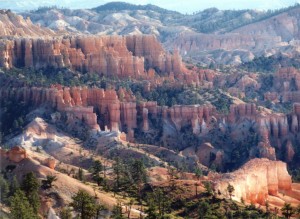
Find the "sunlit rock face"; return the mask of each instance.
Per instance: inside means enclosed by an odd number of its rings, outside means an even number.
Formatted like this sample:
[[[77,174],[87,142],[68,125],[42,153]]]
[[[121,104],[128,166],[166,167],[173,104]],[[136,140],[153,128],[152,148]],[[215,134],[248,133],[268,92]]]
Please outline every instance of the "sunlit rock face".
[[[276,154],[283,154],[279,158],[284,160],[290,162],[294,159],[295,147],[298,141],[297,137],[299,132],[299,120],[300,112],[298,104],[294,104],[294,110],[289,114],[277,113],[264,109],[260,109],[254,104],[248,104],[244,103],[236,104],[232,104],[228,114],[221,113],[213,106],[208,104],[204,105],[176,105],[169,107],[163,106],[159,106],[153,101],[137,103],[136,99],[132,92],[122,88],[118,90],[82,87],[64,87],[60,85],[54,85],[49,88],[25,87],[8,89],[4,88],[0,89],[0,97],[6,99],[12,98],[17,101],[24,102],[33,106],[38,107],[44,104],[48,104],[56,110],[66,114],[67,124],[74,127],[78,121],[83,122],[88,128],[96,130],[105,130],[106,126],[108,130],[125,132],[130,140],[133,141],[135,137],[135,131],[138,127],[144,132],[148,132],[153,126],[150,118],[164,121],[163,125],[166,131],[163,135],[169,135],[170,127],[177,132],[180,132],[182,128],[191,127],[192,134],[203,137],[209,136],[212,130],[218,130],[218,132],[229,137],[234,141],[238,141],[242,142],[249,131],[256,135],[257,141],[251,145],[251,152],[249,158],[267,158],[273,160],[279,159]],[[225,149],[217,145],[211,144],[218,149]],[[224,143],[224,147],[230,145],[230,143]],[[174,137],[174,132],[170,135]],[[209,143],[209,140],[204,140]]]
[[[44,68],[70,68],[82,72],[93,72],[109,76],[126,77],[136,78],[147,75],[147,70],[151,68],[164,73],[173,73],[178,74],[185,70],[184,66],[178,52],[175,52],[173,55],[166,52],[154,36],[148,35],[139,35],[137,36],[97,36],[63,37],[51,38],[47,37],[37,38],[32,38],[4,39],[0,41],[0,52],[2,59],[0,59],[0,66],[5,68],[22,67],[39,69]]]
[[[264,94],[265,101],[266,100],[268,100],[274,102],[296,102],[294,103],[300,102],[300,70],[293,67],[286,67],[284,68],[279,68],[277,72],[275,73],[273,78],[272,83],[267,89],[271,90]],[[298,119],[296,117],[293,117],[294,127]]]
[[[27,158],[28,157],[27,153],[25,149],[19,146],[15,146],[13,147],[9,150],[7,152],[1,149],[1,156],[4,157],[8,158],[9,160],[13,162],[18,163]]]
[[[188,54],[188,56],[197,56],[198,60],[204,63],[210,63],[212,60],[217,63],[237,65],[242,63],[251,61],[256,57],[264,56],[268,57],[281,52],[289,56],[292,56],[298,52],[299,36],[299,32],[298,28],[300,19],[298,15],[300,11],[299,7],[287,11],[276,15],[258,22],[255,22],[236,28],[232,31],[223,31],[226,33],[215,33],[211,34],[197,33],[191,33],[179,34],[175,37],[168,40],[166,44],[169,48],[174,47],[174,43],[182,54]],[[200,55],[198,51],[202,51]]]
[[[253,159],[247,163],[242,167],[236,171],[216,177],[216,181],[215,188],[220,191],[224,194],[228,194],[227,189],[228,184],[233,185],[235,189],[233,199],[240,201],[242,197],[246,201],[250,203],[258,203],[264,206],[269,196],[276,196],[280,193],[288,192],[292,191],[292,182],[291,177],[288,172],[286,163],[279,161],[273,161],[266,159]]]
[[[57,164],[55,159],[51,158],[48,158],[44,160],[44,164],[51,169],[53,169],[54,170]]]
[[[29,18],[25,19],[21,16],[14,13],[9,10],[0,10],[0,36],[19,36],[17,37],[23,36],[21,37],[28,36],[35,37],[40,36],[47,35],[49,36],[54,35],[54,31],[51,30],[47,28],[42,27],[38,25],[33,24]]]

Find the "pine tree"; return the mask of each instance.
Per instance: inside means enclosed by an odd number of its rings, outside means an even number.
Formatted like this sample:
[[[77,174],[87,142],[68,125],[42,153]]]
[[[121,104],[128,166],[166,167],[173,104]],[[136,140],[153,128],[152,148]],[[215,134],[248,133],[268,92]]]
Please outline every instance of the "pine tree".
[[[129,179],[129,175],[131,175],[127,172],[126,171],[125,166],[121,161],[119,158],[117,158],[114,163],[113,166],[113,170],[115,175],[114,186],[114,192],[120,191],[122,187],[124,187],[127,183],[128,185]],[[127,187],[126,187],[127,189],[129,188]]]
[[[148,207],[146,211],[144,212],[148,215],[144,218],[147,219],[157,219],[158,217],[158,215],[156,211],[157,210],[155,205],[154,202],[153,198],[148,198]]]
[[[63,208],[60,213],[60,218],[63,219],[72,219],[71,209],[67,207],[68,208]]]
[[[5,203],[7,203],[8,199],[9,191],[9,185],[8,183],[4,178],[2,174],[0,174],[0,202]]]
[[[52,187],[54,182],[57,181],[57,177],[53,175],[47,175],[46,178],[47,179],[42,181],[44,189],[45,188],[50,188]]]
[[[23,191],[19,190],[17,190],[14,195],[11,199],[10,202],[11,208],[11,213],[10,215],[12,219],[39,219],[38,215],[36,213],[35,214],[33,209],[25,195]]]
[[[81,181],[85,180],[84,179],[84,175],[83,170],[84,169],[80,168],[78,170],[78,179]]]
[[[31,192],[27,197],[31,206],[32,206],[35,213],[38,213],[40,206],[40,199],[37,191],[33,192]]]
[[[128,203],[128,214],[127,218],[130,218],[131,210],[133,203],[134,205],[134,200],[132,199],[130,199]]]
[[[93,165],[90,171],[91,171],[93,180],[98,184],[99,187],[103,182],[104,180],[104,178],[99,175],[103,170],[103,166],[101,162],[99,160],[95,160]]]
[[[156,202],[158,207],[159,213],[160,216],[164,216],[167,211],[169,211],[170,207],[171,204],[169,199],[164,193],[162,190],[163,189],[156,189],[153,194],[155,199],[155,204]]]
[[[204,185],[206,192],[207,195],[210,196],[213,194],[213,190],[211,182],[207,181],[203,183],[205,184]]]
[[[33,172],[30,172],[25,175],[25,176],[22,183],[21,188],[25,193],[27,198],[35,213],[37,213],[39,209],[40,205],[40,202],[38,192],[40,185],[37,178],[36,177]]]
[[[300,218],[300,203],[295,210],[295,214],[299,217],[297,218]]]
[[[114,206],[112,212],[112,218],[115,219],[122,219],[124,218],[122,212],[122,207],[120,202],[118,202],[117,205]]]
[[[85,191],[80,189],[76,195],[72,197],[73,201],[71,204],[71,205],[74,209],[74,210],[78,212],[81,219],[90,219],[95,217],[96,213],[96,203],[94,198]]]
[[[146,169],[142,161],[140,160],[134,159],[130,166],[130,170],[132,177],[134,181],[134,182],[139,183],[145,183],[146,181],[147,176],[146,173]]]
[[[94,163],[92,167],[92,174],[95,175],[99,175],[102,170],[103,170],[103,166],[101,162],[99,160],[95,160],[97,161],[94,161]]]
[[[101,215],[101,211],[102,211],[106,209],[105,206],[104,206],[100,204],[96,204],[96,217],[94,218],[98,219]]]
[[[146,184],[147,176],[146,169],[142,161],[135,159],[130,163],[129,168],[131,179],[133,183],[129,183],[133,186],[134,192],[138,198],[139,203],[141,204],[141,191],[144,185],[145,182]]]
[[[195,171],[195,174],[197,178],[197,180],[201,180],[200,179],[203,175],[203,173],[201,169],[197,168]]]
[[[12,196],[13,196],[18,189],[20,189],[20,186],[18,181],[16,177],[17,176],[14,176],[10,184],[10,186],[9,191],[10,189],[9,195]]]
[[[206,217],[209,213],[210,212],[210,208],[209,204],[205,201],[201,201],[198,208],[199,216],[200,219],[202,219],[206,218]]]
[[[38,190],[40,185],[36,177],[33,172],[30,172],[26,174],[24,178],[21,186],[22,190],[23,190],[27,193],[29,193],[34,192]]]
[[[292,207],[290,203],[285,203],[283,207],[281,209],[282,213],[287,219],[291,218],[291,216],[295,213],[295,209]]]

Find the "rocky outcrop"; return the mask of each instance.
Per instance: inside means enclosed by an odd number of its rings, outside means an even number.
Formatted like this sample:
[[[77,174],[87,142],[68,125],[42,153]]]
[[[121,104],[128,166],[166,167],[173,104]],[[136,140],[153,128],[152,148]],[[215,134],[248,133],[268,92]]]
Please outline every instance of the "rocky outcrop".
[[[143,108],[142,115],[143,119],[143,123],[142,127],[144,128],[142,128],[144,132],[147,132],[149,129],[148,115],[149,111],[147,108]]]
[[[182,73],[185,69],[177,51],[173,55],[166,52],[154,36],[148,35],[140,35],[138,36],[88,36],[56,38],[24,38],[9,40],[3,38],[0,42],[0,53],[2,58],[0,60],[0,67],[10,68],[15,67],[36,68],[34,69],[49,68],[70,68],[82,72],[94,72],[103,75],[110,76],[138,78],[143,77],[147,77],[147,70],[151,68],[163,73]]]
[[[260,12],[253,10],[244,11],[238,15],[231,11],[230,12],[218,11],[211,13],[206,10],[192,15],[179,15],[173,12],[166,12],[156,11],[150,14],[148,10],[134,10],[134,14],[127,10],[110,11],[108,14],[95,10],[63,10],[55,8],[33,11],[23,13],[24,16],[29,16],[34,22],[53,29],[57,31],[68,31],[78,33],[85,33],[103,35],[107,34],[116,35],[125,35],[152,34],[160,38],[165,42],[165,46],[171,50],[178,48],[180,54],[197,61],[208,65],[213,62],[220,64],[239,64],[253,60],[256,57],[273,55],[281,52],[287,54],[293,54],[298,52],[299,40],[299,7],[295,7],[283,11],[279,13]],[[169,67],[174,59],[166,57],[168,65],[161,65]],[[159,65],[164,62],[159,61],[165,58],[159,56],[158,61]],[[139,45],[140,41],[138,40],[131,45]],[[204,34],[205,31],[212,34]],[[137,50],[142,47],[136,46]],[[168,15],[168,19],[163,18]]]
[[[59,118],[66,118],[67,127],[75,127],[83,123],[89,128],[97,131],[102,130],[119,131],[127,133],[126,139],[130,141],[135,141],[135,129],[139,129],[144,132],[148,132],[156,126],[153,122],[162,121],[162,138],[173,137],[182,131],[199,136],[203,139],[203,142],[212,142],[213,137],[218,143],[213,145],[220,149],[234,143],[247,142],[251,150],[250,157],[255,157],[268,158],[272,160],[277,160],[276,153],[284,155],[279,159],[285,159],[289,163],[293,157],[293,147],[290,146],[300,141],[297,137],[300,130],[299,125],[300,109],[299,104],[295,104],[293,113],[287,115],[280,113],[274,113],[269,110],[262,108],[257,108],[255,104],[234,104],[230,106],[229,114],[226,115],[217,111],[216,108],[210,105],[193,105],[165,107],[158,106],[156,102],[144,102],[138,103],[132,92],[125,89],[118,90],[81,87],[75,87],[69,88],[58,85],[54,85],[50,88],[24,88],[1,89],[0,94],[1,98],[7,99],[12,98],[18,101],[27,103],[37,107],[46,103],[52,107],[65,115]],[[228,159],[221,152],[218,160]],[[167,142],[170,146],[175,142]],[[219,146],[221,141],[223,145]],[[286,144],[289,139],[290,143]]]
[[[197,53],[197,60],[203,63],[208,65],[212,62],[220,64],[225,64],[238,65],[244,62],[248,62],[252,60],[257,56],[260,56],[266,54],[276,54],[276,51],[271,48],[277,47],[279,51],[280,49],[282,41],[281,37],[275,36],[271,36],[263,35],[265,36],[249,35],[240,32],[236,33],[216,34],[188,33],[179,35],[175,38],[169,40],[166,44],[166,48],[171,48],[175,45],[179,50],[181,55],[190,54],[194,57]],[[199,50],[204,52],[200,54],[198,52]],[[263,51],[264,46],[268,48]]]
[[[196,33],[189,32],[180,34],[173,38],[171,38],[166,42],[166,46],[171,49],[175,44],[182,55],[193,56],[199,61],[208,65],[213,62],[220,64],[231,64],[236,65],[253,60],[255,57],[266,56],[268,57],[282,52],[291,55],[298,53],[299,41],[300,40],[298,28],[300,20],[298,15],[300,10],[299,6],[286,12],[280,13],[276,15],[258,22],[255,22],[232,31],[225,31],[224,34],[222,30],[217,33],[212,34]],[[198,53],[198,51],[203,51],[202,53]]]
[[[100,128],[97,122],[97,115],[92,111],[94,111],[93,107],[81,107],[76,106],[72,107],[69,107],[65,109],[65,112],[67,112],[67,123],[69,124],[73,124],[76,120],[83,121],[83,123],[87,125],[90,129],[99,130],[100,130]]]
[[[192,125],[193,127],[193,132],[196,133],[201,133],[205,132],[206,126],[209,125],[209,120],[212,115],[216,113],[216,109],[213,107],[208,105],[206,106],[195,105],[187,106],[176,105],[174,106],[164,110],[168,111],[164,113],[165,116],[170,114],[170,118],[173,123],[178,131],[183,127],[188,125]],[[167,117],[164,118],[167,119]]]
[[[180,73],[183,69],[181,62],[181,58],[177,50],[175,50],[173,55],[165,53],[163,48],[161,44],[158,44],[156,38],[153,36],[129,36],[125,38],[128,50],[132,52],[134,56],[145,57],[145,62],[147,67],[155,68],[159,68],[163,72],[169,72]]]
[[[275,148],[271,147],[272,146],[265,142],[260,142],[257,147],[258,149],[258,157],[263,158],[268,158],[270,160],[276,160],[276,157]]]
[[[285,150],[285,161],[289,163],[292,162],[295,154],[295,151],[293,146],[290,140],[286,143]]]
[[[280,68],[276,73],[273,80],[273,87],[269,88],[273,92],[269,92],[265,95],[265,99],[268,100],[276,102],[280,101],[283,102],[300,102],[300,71],[297,69],[293,67],[288,67],[290,68]]]
[[[27,153],[25,149],[19,146],[15,146],[10,149],[11,150],[5,151],[1,149],[1,156],[6,157],[11,161],[17,163],[18,163],[27,158],[28,157]]]
[[[215,178],[215,186],[216,190],[220,190],[222,194],[228,194],[227,189],[228,184],[232,185],[235,189],[233,193],[233,199],[239,201],[243,198],[246,202],[251,203],[258,203],[264,206],[269,196],[276,196],[280,193],[288,192],[292,190],[292,182],[291,177],[288,172],[286,163],[279,161],[271,161],[267,159],[254,159],[245,164],[243,167],[238,170],[228,174],[224,174]]]
[[[257,111],[256,106],[255,104],[241,104],[237,105],[231,105],[230,107],[230,111],[228,116],[227,117],[228,121],[231,123],[235,123],[242,118],[255,119],[256,115],[257,115]]]
[[[300,70],[293,67],[286,67],[284,68],[279,68],[277,72],[274,75],[272,81],[270,81],[265,89],[269,91],[265,93],[264,94],[264,99],[270,101],[274,103],[283,103],[288,102],[299,103],[300,101]]]
[[[188,148],[184,150],[183,150],[182,154],[185,156],[190,157],[194,157],[198,158],[195,160],[205,166],[209,167],[213,165],[220,170],[222,170],[223,166],[224,151],[215,148],[210,144],[212,143],[204,143],[199,146],[194,148]]]
[[[55,34],[54,33],[53,31],[47,28],[42,27],[38,25],[34,25],[29,18],[24,19],[23,17],[14,13],[9,10],[0,10],[0,36],[19,36],[23,37],[27,36],[34,37],[46,35],[50,36]]]
[[[53,169],[54,170],[56,166],[56,164],[57,164],[55,159],[51,158],[48,158],[44,160],[44,164],[51,169]]]

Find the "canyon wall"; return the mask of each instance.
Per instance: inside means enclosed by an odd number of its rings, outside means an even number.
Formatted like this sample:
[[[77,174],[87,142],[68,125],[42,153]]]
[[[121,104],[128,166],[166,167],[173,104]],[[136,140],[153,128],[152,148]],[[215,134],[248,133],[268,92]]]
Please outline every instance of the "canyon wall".
[[[292,56],[299,53],[299,44],[300,40],[299,35],[299,26],[300,20],[298,15],[300,11],[299,7],[297,7],[262,20],[257,22],[251,23],[235,29],[231,31],[226,31],[220,30],[216,33],[211,34],[187,32],[179,34],[175,37],[168,39],[165,45],[168,48],[172,48],[176,46],[182,55],[188,57],[192,57],[196,60],[208,65],[211,63],[226,64],[231,64],[236,65],[253,60],[256,57],[264,56],[268,57],[272,55],[283,53],[288,56]]]
[[[291,177],[288,172],[286,163],[279,161],[271,161],[267,159],[253,159],[247,163],[242,167],[236,171],[220,175],[213,176],[212,179],[215,185],[215,189],[220,191],[223,195],[227,194],[228,197],[229,195],[226,187],[230,184],[234,187],[233,198],[234,200],[239,201],[242,199],[249,203],[257,203],[261,205],[265,205],[267,200],[268,200],[269,196],[279,196],[292,191],[292,181]],[[298,201],[300,201],[300,197],[298,197]]]
[[[45,35],[52,36],[55,34],[54,31],[50,30],[50,29],[33,24],[29,18],[24,19],[23,17],[14,13],[9,10],[0,10],[0,36],[8,36],[23,37],[27,36],[34,37],[43,36]]]
[[[37,69],[46,68],[70,68],[77,71],[84,72],[92,72],[108,76],[127,77],[138,78],[147,77],[148,69],[155,69],[159,73],[173,73],[177,74],[186,70],[177,51],[172,55],[166,52],[154,36],[148,35],[140,35],[138,36],[93,36],[65,37],[51,38],[47,37],[39,38],[27,38],[5,39],[0,40],[0,67],[10,68],[14,67],[23,68],[33,68]]]
[[[237,142],[242,142],[250,132],[256,135],[256,145],[251,145],[252,149],[251,156],[265,157],[276,161],[275,147],[278,150],[282,150],[285,155],[282,159],[293,160],[294,152],[294,147],[299,140],[297,136],[300,130],[299,124],[300,114],[300,108],[299,104],[294,104],[294,110],[291,114],[274,113],[263,108],[257,108],[255,104],[241,104],[231,105],[229,113],[226,115],[218,112],[215,107],[208,105],[189,105],[185,106],[177,105],[170,107],[163,106],[158,106],[156,102],[145,102],[137,103],[131,91],[128,91],[122,88],[118,91],[95,88],[79,87],[64,87],[57,85],[50,88],[26,88],[28,87],[8,89],[2,88],[0,91],[1,98],[14,99],[18,101],[23,101],[33,106],[39,107],[43,104],[47,104],[61,112],[65,112],[67,116],[67,120],[70,124],[77,119],[83,122],[91,129],[100,130],[122,131],[126,132],[130,141],[134,141],[134,131],[137,127],[142,131],[147,132],[153,128],[153,119],[159,119],[163,121],[164,135],[168,135],[168,131],[172,126],[177,134],[182,128],[191,127],[193,134],[205,138],[211,135],[211,131],[215,130]]]

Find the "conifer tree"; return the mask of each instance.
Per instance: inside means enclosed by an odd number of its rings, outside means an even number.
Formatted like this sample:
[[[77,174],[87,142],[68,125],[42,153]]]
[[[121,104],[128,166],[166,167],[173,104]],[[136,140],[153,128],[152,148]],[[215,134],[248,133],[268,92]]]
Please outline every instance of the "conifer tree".
[[[117,205],[115,205],[112,211],[112,218],[115,219],[122,219],[124,218],[122,212],[122,207],[120,202],[118,202]]]
[[[95,199],[85,191],[80,189],[76,195],[72,197],[73,201],[71,204],[75,211],[79,213],[79,217],[82,219],[90,219],[94,218],[97,212]]]
[[[0,202],[5,203],[7,203],[8,199],[9,191],[9,185],[7,181],[7,179],[6,181],[1,173],[0,176]]]
[[[295,210],[291,205],[290,203],[285,203],[283,207],[281,209],[283,215],[288,219],[292,217],[295,212]]]
[[[30,172],[26,174],[23,180],[21,187],[22,189],[25,193],[27,198],[35,213],[39,213],[38,212],[40,206],[40,202],[38,192],[40,185],[37,178],[36,177],[33,172]]]
[[[9,190],[9,195],[12,196],[13,196],[15,192],[19,189],[20,189],[20,185],[16,177],[15,175],[10,183]]]
[[[39,219],[38,215],[35,212],[34,214],[34,209],[33,209],[23,191],[19,190],[17,190],[10,200],[11,209],[11,213],[10,215],[12,219]]]

